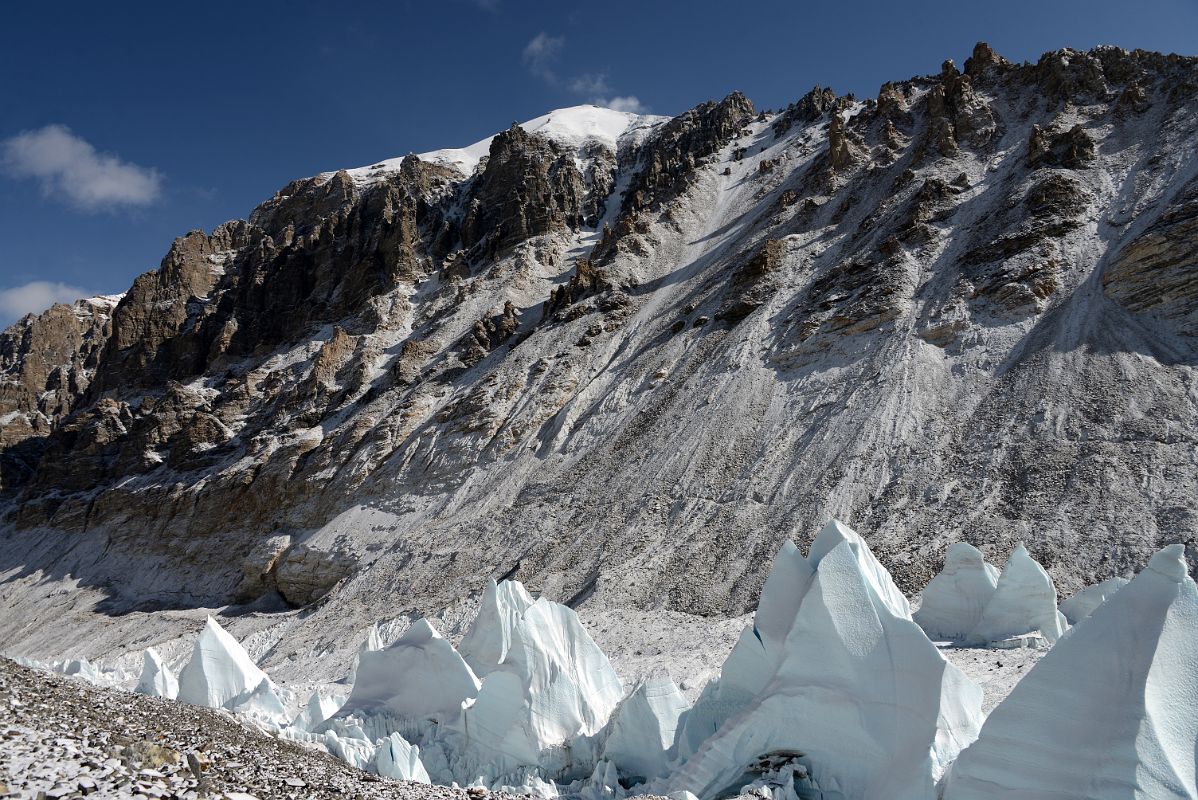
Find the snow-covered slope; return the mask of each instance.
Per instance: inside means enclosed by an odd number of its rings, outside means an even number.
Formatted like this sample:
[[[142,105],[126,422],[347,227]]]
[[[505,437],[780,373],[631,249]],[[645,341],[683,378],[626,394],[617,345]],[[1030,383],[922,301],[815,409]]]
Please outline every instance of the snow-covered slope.
[[[621,140],[627,133],[642,139],[651,129],[667,121],[667,117],[630,113],[592,105],[581,105],[556,110],[519,124],[524,131],[538,135],[580,155],[590,146],[599,145],[615,154]],[[488,155],[494,136],[489,136],[466,147],[441,149],[418,154],[418,158],[423,161],[452,167],[464,175],[472,175],[482,159]],[[397,157],[347,171],[356,181],[368,181],[379,178],[400,168],[403,157]]]

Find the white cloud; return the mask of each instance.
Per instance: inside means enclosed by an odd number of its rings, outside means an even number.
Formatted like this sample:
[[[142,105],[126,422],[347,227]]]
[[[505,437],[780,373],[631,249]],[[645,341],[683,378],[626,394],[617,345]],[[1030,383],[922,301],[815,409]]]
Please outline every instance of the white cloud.
[[[522,55],[522,59],[529,71],[548,82],[553,83],[557,81],[554,65],[565,43],[565,36],[551,36],[542,31],[525,46]]]
[[[38,179],[46,195],[61,196],[81,210],[94,211],[121,206],[144,206],[156,200],[160,194],[162,177],[157,170],[125,162],[114,155],[97,152],[93,146],[63,125],[53,124],[36,130],[23,132],[0,143],[0,163],[11,176]]]
[[[23,285],[0,290],[0,324],[6,325],[29,313],[35,313],[43,311],[56,303],[71,303],[79,299],[92,296],[96,293],[60,282],[40,281],[33,281]]]
[[[647,113],[648,109],[637,97],[629,95],[630,96],[616,96],[605,100],[601,99],[594,104],[609,108],[613,110],[641,114]]]
[[[615,110],[636,113],[646,113],[649,109],[637,97],[630,95],[621,96],[613,94],[615,89],[610,85],[605,71],[583,73],[567,80],[559,78],[557,66],[566,42],[565,36],[552,36],[542,31],[529,41],[522,51],[522,60],[529,72],[553,86],[564,86],[576,95],[585,96],[590,103]]]

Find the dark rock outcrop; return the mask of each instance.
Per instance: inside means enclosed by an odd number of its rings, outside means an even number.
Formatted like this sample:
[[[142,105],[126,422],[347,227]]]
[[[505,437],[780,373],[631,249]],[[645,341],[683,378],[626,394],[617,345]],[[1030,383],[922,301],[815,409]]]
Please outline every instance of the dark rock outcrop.
[[[1121,249],[1102,274],[1102,285],[1106,295],[1132,312],[1157,317],[1178,333],[1191,337],[1198,336],[1198,179],[1190,182],[1159,219]]]
[[[669,121],[645,144],[641,158],[643,165],[634,178],[626,194],[622,214],[662,206],[683,191],[698,163],[729,143],[755,115],[753,104],[741,93],[735,92],[719,102],[707,102]]]

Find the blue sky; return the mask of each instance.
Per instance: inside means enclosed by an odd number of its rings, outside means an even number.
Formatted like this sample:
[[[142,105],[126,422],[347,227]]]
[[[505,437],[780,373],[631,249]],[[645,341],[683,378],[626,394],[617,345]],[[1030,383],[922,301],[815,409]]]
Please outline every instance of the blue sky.
[[[622,2],[583,3],[500,0],[330,3],[256,2],[6,4],[0,36],[0,323],[76,292],[122,292],[136,275],[157,265],[174,236],[242,216],[291,179],[411,152],[466,144],[553,108],[594,101],[670,115],[740,88],[760,107],[777,107],[798,98],[815,83],[871,97],[883,81],[934,72],[946,57],[961,63],[980,38],[1011,60],[1034,60],[1044,50],[1105,44],[1198,54],[1198,0],[1129,3],[1088,0],[988,3]]]

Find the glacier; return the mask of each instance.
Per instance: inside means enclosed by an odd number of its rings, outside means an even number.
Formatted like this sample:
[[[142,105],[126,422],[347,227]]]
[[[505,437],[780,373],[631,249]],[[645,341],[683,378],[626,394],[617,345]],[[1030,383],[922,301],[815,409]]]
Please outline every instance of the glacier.
[[[991,713],[976,741],[962,753],[946,778],[943,800],[992,800],[1005,797],[1023,800],[1112,800],[1172,798],[1198,798],[1195,776],[1198,755],[1198,588],[1188,574],[1183,545],[1171,545],[1158,552],[1138,576],[1095,610],[1086,622],[1070,630]]]
[[[1014,549],[1001,574],[967,543],[951,546],[943,569],[925,588],[916,614],[861,535],[833,519],[816,535],[806,558],[789,538],[779,547],[752,619],[693,708],[668,674],[639,677],[628,694],[609,659],[571,608],[533,595],[519,581],[487,581],[475,617],[456,647],[423,617],[385,648],[378,622],[370,627],[355,661],[356,678],[345,701],[328,685],[308,685],[306,703],[259,669],[239,642],[209,616],[178,679],[154,647],[143,650],[135,692],[229,710],[274,735],[325,751],[358,768],[394,779],[584,800],[614,800],[648,792],[688,800],[713,800],[740,792],[771,800],[915,800],[983,798],[1197,798],[1198,702],[1198,588],[1187,574],[1182,545],[1164,548],[1132,582],[1113,578],[1079,592],[1061,605],[1084,624],[1069,629],[1056,610],[1053,582],[1021,545]],[[930,637],[960,640],[966,630],[987,644],[1040,631],[1056,644],[983,723],[981,690],[943,657]],[[79,658],[52,668],[107,687],[133,678],[126,659],[106,670]]]
[[[912,617],[931,639],[956,641],[965,639],[977,626],[981,620],[985,607],[995,593],[1000,573],[996,567],[986,561],[981,551],[966,542],[956,542],[948,550],[943,568],[923,590],[920,607]]]

